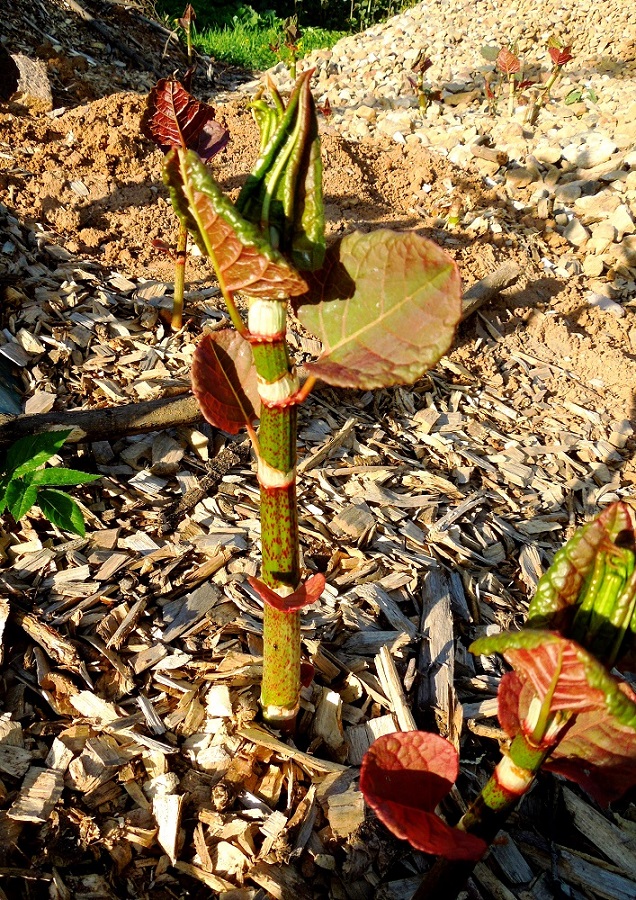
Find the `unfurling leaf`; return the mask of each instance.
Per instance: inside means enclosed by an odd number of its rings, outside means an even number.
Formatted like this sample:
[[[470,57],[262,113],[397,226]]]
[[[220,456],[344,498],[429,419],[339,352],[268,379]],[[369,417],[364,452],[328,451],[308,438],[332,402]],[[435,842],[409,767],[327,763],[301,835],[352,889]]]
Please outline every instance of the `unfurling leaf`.
[[[325,251],[324,216],[322,193],[322,168],[316,111],[310,88],[311,70],[300,75],[284,110],[278,92],[269,87],[276,107],[270,108],[259,97],[254,106],[254,114],[261,130],[261,153],[237,200],[236,209],[248,220],[258,225],[273,247],[288,257],[298,269],[312,271],[322,266]]]
[[[256,578],[248,575],[248,581],[264,602],[280,612],[295,612],[308,605],[315,603],[323,593],[326,582],[325,578],[322,574],[318,573],[312,576],[291,594],[284,597],[277,593],[263,582]]]
[[[636,540],[632,515],[628,506],[620,501],[610,505],[595,519],[576,531],[572,538],[556,553],[552,565],[539,581],[535,595],[529,607],[528,626],[533,629],[550,629],[575,639],[610,664],[632,648],[636,627]]]
[[[193,23],[196,19],[196,12],[190,3],[188,3],[181,17],[177,20],[180,26],[187,32],[189,31]]]
[[[229,140],[229,132],[215,120],[215,109],[208,104],[200,102],[190,95],[178,80],[165,78],[159,80],[148,96],[147,102],[141,125],[142,132],[148,137],[165,153],[176,147],[193,150],[204,160],[209,159],[223,148]]]
[[[520,71],[521,65],[520,59],[506,47],[502,47],[496,58],[496,65],[503,74],[508,75],[514,74]]]
[[[323,342],[323,354],[316,362],[307,364],[306,369],[319,379],[336,386],[369,389],[412,383],[436,363],[451,345],[462,311],[459,273],[453,259],[435,244],[411,232],[402,233],[380,230],[368,234],[352,233],[328,249],[323,269],[308,275],[310,291],[293,301],[294,310],[301,322]]]
[[[553,36],[548,39],[548,51],[554,65],[558,67],[561,67],[571,60],[573,56],[571,52],[571,45],[565,46],[557,37]]]
[[[164,170],[164,179],[170,188],[173,206],[193,236],[202,252],[210,257],[220,282],[227,292],[243,291],[251,296],[282,300],[306,291],[306,282],[265,239],[257,226],[245,220],[222,192],[205,166],[194,152],[176,150],[167,155]]]
[[[572,714],[572,720],[558,736],[545,767],[558,772],[580,784],[600,802],[611,802],[636,783],[636,696],[630,688],[609,674],[603,665],[579,645],[552,632],[526,629],[514,634],[504,633],[480,639],[471,646],[471,651],[479,654],[501,653],[515,671],[502,679],[499,692],[499,718],[502,726],[511,738],[521,731],[528,737],[535,729],[537,708],[541,707],[543,715]]]
[[[458,775],[458,756],[454,747],[438,735],[415,731],[384,735],[374,742],[364,757],[360,773],[360,787],[367,803],[391,832],[398,837],[409,841],[413,847],[427,853],[441,855],[449,859],[464,860],[477,860],[486,852],[487,844],[478,837],[451,827],[435,814],[434,810],[451,788]]]
[[[250,344],[231,328],[204,335],[195,352],[191,374],[193,391],[203,415],[208,422],[218,428],[231,434],[237,434],[241,429],[252,425],[260,416],[260,399],[258,394],[256,373]]]

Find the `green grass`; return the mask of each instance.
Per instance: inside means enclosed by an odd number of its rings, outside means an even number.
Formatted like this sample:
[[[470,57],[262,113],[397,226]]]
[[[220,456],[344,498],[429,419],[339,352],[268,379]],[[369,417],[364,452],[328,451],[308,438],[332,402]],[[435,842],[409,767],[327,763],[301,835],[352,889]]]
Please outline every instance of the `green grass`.
[[[270,44],[275,44],[280,38],[282,29],[273,25],[254,27],[239,22],[233,25],[222,28],[209,28],[195,35],[194,44],[199,50],[220,61],[249,69],[264,70],[276,64],[280,57],[270,49]],[[348,33],[343,31],[329,31],[324,29],[307,27],[303,32],[300,46],[299,59],[316,49],[329,48]],[[283,55],[287,52],[283,47]]]

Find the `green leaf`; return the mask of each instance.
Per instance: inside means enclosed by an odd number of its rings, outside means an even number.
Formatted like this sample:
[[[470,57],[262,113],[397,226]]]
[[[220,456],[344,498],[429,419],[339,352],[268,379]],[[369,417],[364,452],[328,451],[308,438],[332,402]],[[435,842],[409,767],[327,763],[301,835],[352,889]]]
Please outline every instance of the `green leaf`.
[[[36,471],[30,478],[30,483],[34,485],[69,486],[90,483],[100,479],[102,476],[98,474],[93,474],[61,467],[52,467],[45,469]]]
[[[168,154],[164,167],[164,180],[169,187],[174,208],[193,236],[202,252],[210,257],[220,283],[229,292],[242,291],[253,297],[280,300],[302,293],[306,290],[306,282],[265,239],[257,226],[245,220],[224,195],[206,167],[193,151],[174,150]]]
[[[85,537],[85,525],[82,513],[76,502],[66,493],[46,488],[40,490],[37,496],[37,503],[41,510],[48,520],[61,529],[75,533],[82,537]]]
[[[200,341],[194,355],[191,372],[193,392],[205,419],[214,426],[231,434],[237,434],[241,429],[253,424],[260,414],[260,400],[251,345],[231,328],[206,334]]]
[[[37,498],[37,489],[29,484],[21,480],[14,480],[9,483],[7,488],[5,497],[6,501],[6,505],[14,519],[18,521],[27,513],[36,502]]]
[[[481,48],[481,53],[484,58],[490,62],[495,62],[498,56],[500,51],[500,47],[496,45],[486,45]]]
[[[462,311],[460,282],[457,266],[449,255],[432,242],[414,233],[378,230],[367,235],[355,231],[328,249],[323,269],[307,276],[311,291],[292,301],[299,320],[322,341],[324,350],[317,362],[306,364],[306,369],[319,379],[336,386],[369,389],[412,383],[436,363],[451,345]]]
[[[70,434],[72,430],[55,430],[21,438],[10,448],[6,456],[4,471],[11,474],[14,478],[37,469],[47,461],[59,451]]]

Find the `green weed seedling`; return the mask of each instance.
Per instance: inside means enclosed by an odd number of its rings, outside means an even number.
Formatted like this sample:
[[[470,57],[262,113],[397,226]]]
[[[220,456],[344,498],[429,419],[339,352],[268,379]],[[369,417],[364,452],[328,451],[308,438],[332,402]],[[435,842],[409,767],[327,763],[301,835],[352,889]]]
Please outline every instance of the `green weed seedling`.
[[[55,466],[44,468],[45,464],[60,450],[71,432],[66,430],[48,432],[21,438],[7,451],[0,465],[0,514],[8,511],[15,520],[20,521],[36,504],[48,520],[62,530],[69,531],[84,537],[85,527],[83,516],[78,504],[66,493],[56,489],[90,483],[97,480],[102,476]]]

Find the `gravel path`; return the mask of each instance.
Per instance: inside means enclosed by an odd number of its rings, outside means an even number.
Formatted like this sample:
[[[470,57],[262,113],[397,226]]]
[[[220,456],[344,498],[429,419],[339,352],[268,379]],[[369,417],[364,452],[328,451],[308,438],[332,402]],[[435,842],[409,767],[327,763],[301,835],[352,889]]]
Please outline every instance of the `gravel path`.
[[[356,141],[382,134],[399,143],[419,143],[444,155],[459,166],[479,171],[488,186],[502,185],[520,216],[532,217],[532,226],[555,251],[567,250],[565,265],[557,252],[543,264],[563,277],[582,274],[589,279],[589,300],[621,316],[636,291],[636,9],[628,0],[544,0],[509,4],[492,0],[430,0],[363,33],[343,39],[330,51],[316,51],[303,62],[316,67],[315,93],[319,103],[331,105],[330,127]],[[509,118],[505,96],[499,101],[497,114],[490,113],[484,90],[484,78],[495,69],[480,52],[484,45],[498,47],[513,41],[522,62],[522,75],[540,84],[547,79],[551,66],[547,43],[552,34],[571,47],[573,56],[533,128],[528,123],[529,101],[538,87],[528,89]],[[425,76],[427,86],[437,96],[423,113],[407,77],[420,49],[433,61]],[[499,228],[497,217],[487,210],[463,210],[461,223],[479,233]],[[286,88],[284,66],[271,70]],[[423,184],[421,200],[425,203],[427,187]]]

